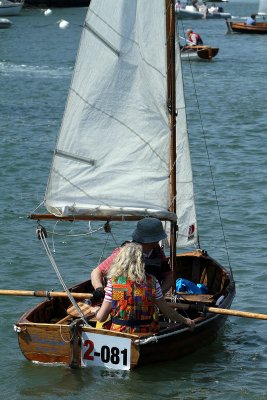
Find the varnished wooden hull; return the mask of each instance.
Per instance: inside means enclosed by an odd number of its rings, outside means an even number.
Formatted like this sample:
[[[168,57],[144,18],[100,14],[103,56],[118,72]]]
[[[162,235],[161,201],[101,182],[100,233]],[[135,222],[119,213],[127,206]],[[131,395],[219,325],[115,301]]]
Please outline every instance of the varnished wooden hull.
[[[212,318],[200,321],[196,323],[196,328],[192,333],[186,329],[182,331],[173,332],[173,337],[169,335],[165,337],[157,337],[157,341],[153,343],[141,344],[140,347],[140,356],[138,361],[138,365],[142,365],[165,361],[178,359],[186,356],[198,350],[214,341],[220,332],[224,325],[226,318],[221,316],[213,316]]]
[[[184,51],[181,51],[181,56],[182,60],[206,60],[210,61],[211,60],[218,54],[219,50],[219,48],[212,47],[208,46],[191,46],[193,47],[189,49]]]
[[[235,22],[227,21],[228,31],[232,33],[236,33],[253,34],[267,34],[267,22],[258,22],[254,25],[248,25],[247,26],[245,22]]]
[[[127,369],[155,362],[180,358],[199,349],[208,344],[217,337],[224,324],[226,316],[214,314],[201,315],[196,311],[189,312],[191,318],[195,320],[196,327],[193,332],[184,326],[171,323],[160,319],[161,328],[158,333],[140,334],[129,335],[96,328],[95,323],[91,321],[91,326],[83,326],[80,319],[69,319],[66,310],[70,303],[68,299],[55,298],[43,302],[25,313],[16,324],[20,348],[25,357],[31,361],[53,364],[60,363],[74,367],[85,366],[83,350],[85,341],[84,336],[90,339],[91,335],[95,337],[105,337],[116,342],[126,338],[130,343],[130,361]],[[211,296],[215,301],[223,295],[225,297],[219,307],[230,308],[235,292],[235,286],[232,278],[225,269],[208,256],[196,251],[177,256],[177,276],[197,282],[205,283],[210,289]],[[73,292],[85,292],[92,289],[89,280],[72,288]],[[94,354],[100,357],[99,352]],[[103,346],[104,351],[108,346]],[[103,357],[106,358],[106,352]]]

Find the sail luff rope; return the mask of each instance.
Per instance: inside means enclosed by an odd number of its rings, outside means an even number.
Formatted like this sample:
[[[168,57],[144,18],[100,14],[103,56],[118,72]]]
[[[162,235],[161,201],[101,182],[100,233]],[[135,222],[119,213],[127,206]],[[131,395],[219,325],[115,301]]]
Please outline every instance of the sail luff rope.
[[[56,273],[61,284],[63,288],[67,294],[69,299],[76,310],[80,316],[80,317],[83,321],[85,325],[90,326],[86,320],[84,315],[73,297],[67,287],[59,271],[53,256],[50,250],[44,234],[42,230],[40,230],[40,236],[39,236],[42,243],[49,259],[53,268]]]

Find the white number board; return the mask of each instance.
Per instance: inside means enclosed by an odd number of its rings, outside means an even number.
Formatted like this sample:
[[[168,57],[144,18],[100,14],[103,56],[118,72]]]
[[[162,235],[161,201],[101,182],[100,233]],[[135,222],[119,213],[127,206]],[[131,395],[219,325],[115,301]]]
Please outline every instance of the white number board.
[[[106,335],[96,334],[91,333],[87,332],[82,332],[82,354],[81,365],[84,367],[99,366],[108,368],[113,369],[128,370],[130,369],[131,349],[131,341],[130,339]]]

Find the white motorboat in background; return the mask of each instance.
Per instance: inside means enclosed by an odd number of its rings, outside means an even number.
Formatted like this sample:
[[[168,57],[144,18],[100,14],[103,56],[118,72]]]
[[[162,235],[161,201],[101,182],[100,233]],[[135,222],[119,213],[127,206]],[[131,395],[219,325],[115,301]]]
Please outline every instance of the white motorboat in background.
[[[224,11],[222,7],[207,7],[206,12],[204,13],[202,8],[203,4],[199,6],[199,7],[198,11],[196,8],[192,3],[192,1],[187,1],[187,3],[176,3],[175,11],[177,19],[218,19],[223,18],[227,19],[231,18],[231,14]]]
[[[5,18],[0,18],[0,29],[6,29],[11,27],[12,26],[12,22],[9,19]]]
[[[24,0],[11,1],[7,0],[1,0],[0,3],[0,17],[3,16],[13,16],[18,15],[21,11],[24,4]]]

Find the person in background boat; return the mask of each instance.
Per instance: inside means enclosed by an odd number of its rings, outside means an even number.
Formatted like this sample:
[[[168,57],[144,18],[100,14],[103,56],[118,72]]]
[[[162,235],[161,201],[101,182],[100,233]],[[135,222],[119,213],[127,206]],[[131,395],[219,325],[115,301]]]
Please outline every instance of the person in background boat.
[[[257,15],[253,14],[249,17],[248,18],[246,22],[246,25],[255,25],[256,23],[256,16]]]
[[[175,11],[177,12],[181,9],[185,8],[183,3],[182,5],[180,0],[178,0],[177,2],[176,0],[175,7]]]
[[[215,4],[214,2],[212,5],[208,10],[209,13],[212,14],[217,13],[219,9]]]
[[[111,314],[111,323],[110,330],[128,333],[142,333],[155,331],[153,317],[155,310],[155,306],[168,318],[175,322],[179,322],[186,325],[193,331],[195,324],[191,319],[183,317],[168,305],[163,296],[161,288],[157,279],[152,275],[146,273],[142,245],[133,242],[129,242],[122,246],[117,254],[107,275],[108,281],[105,291],[105,297],[101,307],[97,306],[91,307],[91,311],[95,313],[96,318],[98,322],[105,322],[110,314]]]
[[[179,11],[180,7],[181,9],[181,4],[179,0],[175,2],[175,11]]]
[[[195,32],[190,28],[186,30],[187,38],[188,36],[188,41],[189,45],[203,45],[203,43],[202,39],[199,34]]]
[[[161,221],[156,218],[145,218],[137,222],[136,228],[132,234],[132,238],[134,242],[141,244],[145,261],[146,272],[155,276],[161,284],[162,291],[165,295],[171,287],[173,283],[173,276],[170,266],[162,248],[160,247],[159,242],[167,237],[162,225]],[[105,295],[104,288],[104,279],[108,272],[116,256],[119,252],[121,248],[116,248],[110,256],[94,269],[91,273],[91,281],[94,288],[93,297],[95,301],[103,299]],[[127,242],[126,242],[120,247],[122,248]]]
[[[203,1],[202,5],[199,7],[199,11],[203,14],[203,19],[206,19],[208,11],[207,7],[206,2]]]
[[[192,3],[192,4],[196,11],[199,11],[199,5],[197,0],[193,0]]]

